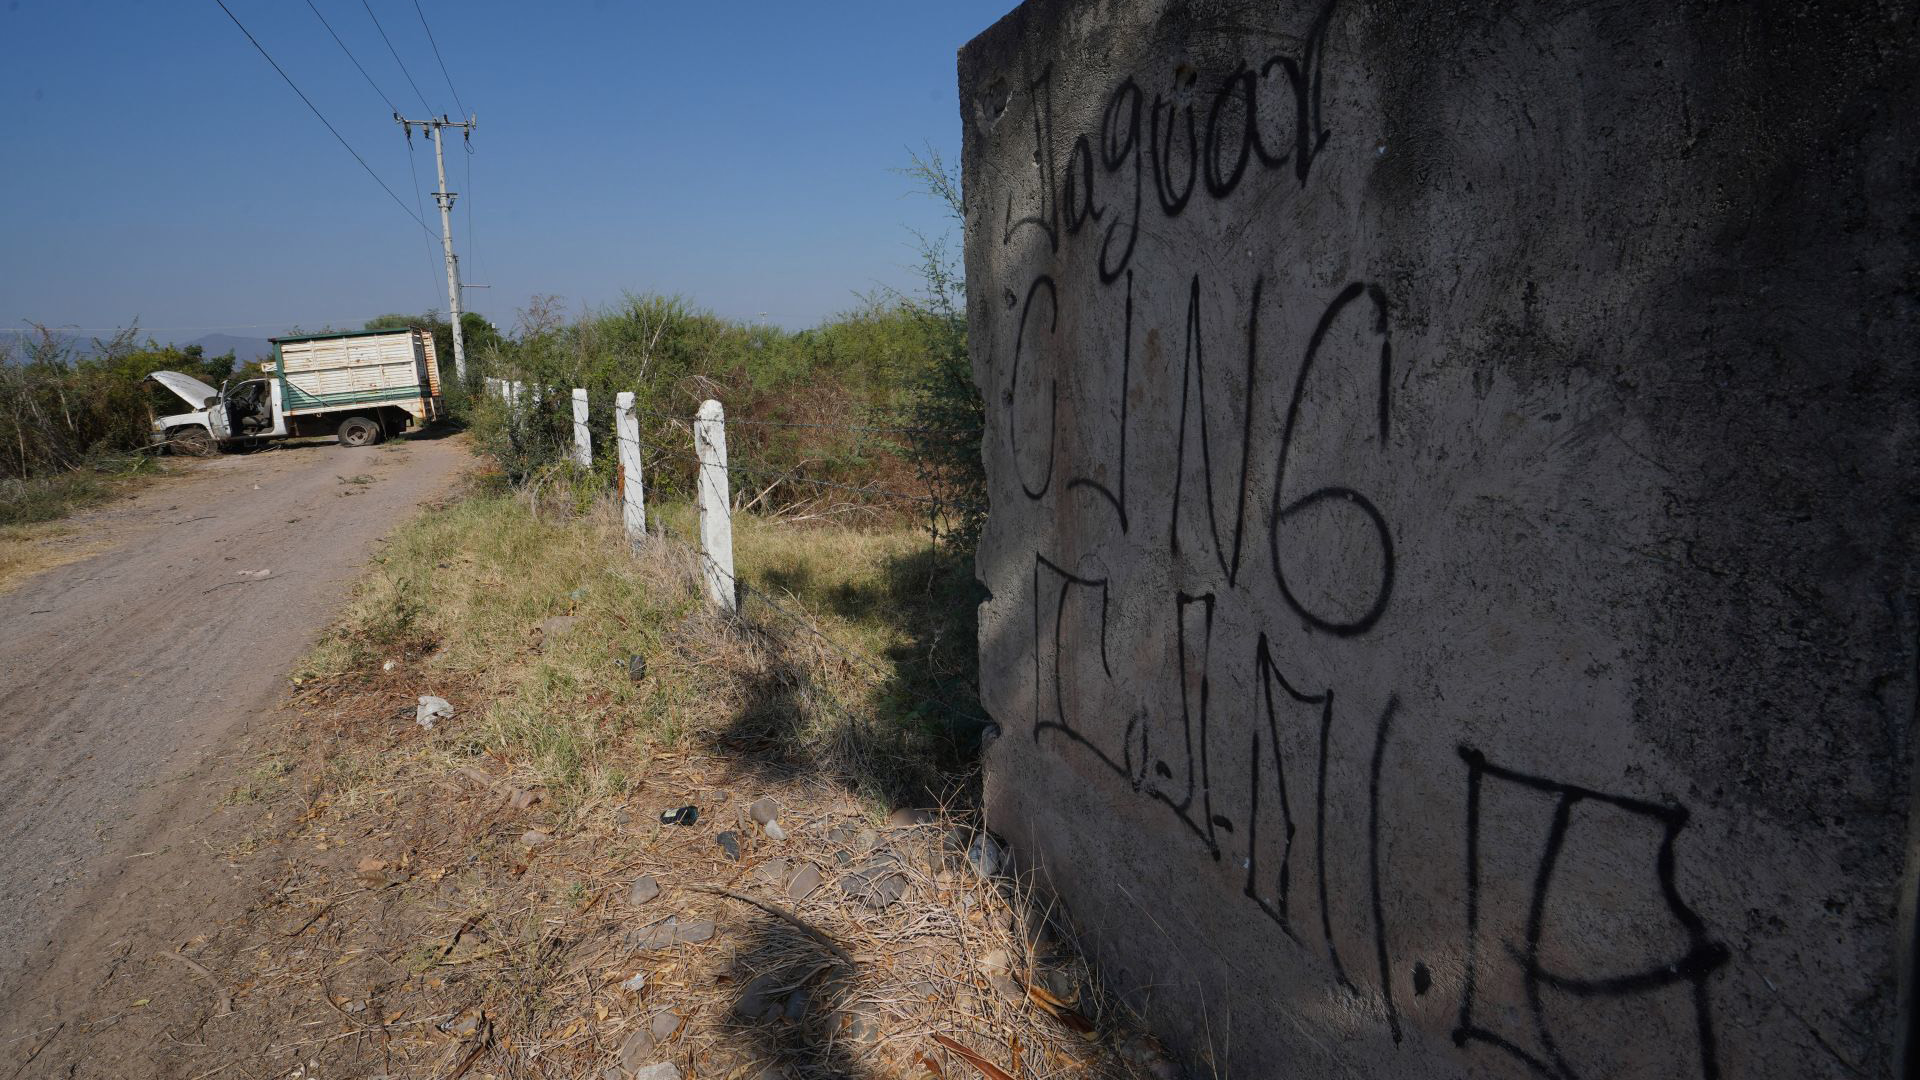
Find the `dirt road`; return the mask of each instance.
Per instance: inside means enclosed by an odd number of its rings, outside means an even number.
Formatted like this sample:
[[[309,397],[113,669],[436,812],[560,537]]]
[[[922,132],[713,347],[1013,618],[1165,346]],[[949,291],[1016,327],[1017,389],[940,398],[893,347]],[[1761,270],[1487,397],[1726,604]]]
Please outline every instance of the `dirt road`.
[[[316,442],[196,463],[191,474],[80,520],[84,536],[102,535],[113,546],[96,556],[49,571],[0,596],[0,837],[0,1010],[0,1017],[25,1009],[24,988],[80,943],[112,940],[115,920],[141,908],[142,896],[128,895],[127,868],[192,843],[192,825],[223,792],[194,771],[275,702],[291,667],[331,617],[378,540],[423,502],[444,492],[469,459],[461,439],[425,437],[363,450]]]

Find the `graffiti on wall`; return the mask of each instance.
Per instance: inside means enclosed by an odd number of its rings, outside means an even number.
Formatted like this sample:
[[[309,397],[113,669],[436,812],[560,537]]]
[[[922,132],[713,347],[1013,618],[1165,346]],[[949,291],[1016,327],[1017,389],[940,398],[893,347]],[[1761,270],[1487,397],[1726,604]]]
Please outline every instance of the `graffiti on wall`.
[[[1195,207],[1241,201],[1205,221],[1250,220],[1280,198],[1314,199],[1317,161],[1339,149],[1338,121],[1323,101],[1324,51],[1335,8],[1328,3],[1288,50],[1247,59],[1220,76],[1179,65],[1158,87],[1142,75],[1121,79],[1088,111],[1058,109],[1056,72],[1045,67],[999,103],[1034,170],[991,191],[993,240],[1041,255],[1029,278],[990,284],[1004,306],[1011,347],[993,378],[1001,489],[1063,525],[1030,553],[1032,740],[1051,751],[1099,764],[1193,839],[1194,858],[1232,868],[1243,901],[1272,925],[1277,946],[1306,951],[1400,1043],[1407,990],[1424,997],[1436,980],[1423,960],[1396,955],[1383,885],[1382,776],[1397,731],[1411,721],[1397,693],[1363,709],[1336,677],[1311,683],[1293,664],[1292,640],[1362,641],[1392,620],[1397,554],[1391,509],[1344,467],[1392,464],[1395,303],[1385,283],[1355,279],[1318,290],[1290,333],[1261,325],[1272,309],[1269,277],[1166,264],[1141,238],[1202,219]],[[1677,889],[1675,841],[1688,821],[1684,806],[1520,773],[1463,744],[1453,766],[1464,802],[1457,1021],[1447,1033],[1463,1054],[1495,1052],[1540,1077],[1593,1076],[1567,1036],[1568,1002],[1610,1000],[1691,1015],[1676,1074],[1720,1075],[1708,979],[1730,956]],[[1647,848],[1645,920],[1668,928],[1680,951],[1617,971],[1570,971],[1556,965],[1552,926],[1583,901],[1566,867],[1590,857],[1597,829]],[[1519,897],[1483,888],[1492,836],[1545,835],[1543,850],[1507,854],[1530,864],[1531,886]],[[1170,656],[1165,697],[1139,701],[1114,686],[1159,646]],[[1172,484],[1131,483],[1130,451],[1172,471]],[[1184,312],[1149,314],[1137,300],[1150,282],[1158,295],[1185,295]],[[1060,114],[1099,116],[1092,129],[1065,138],[1054,126]],[[1174,585],[1128,579],[1137,565],[1171,565]],[[1339,735],[1357,730],[1362,759],[1338,761]],[[1334,903],[1334,878],[1357,888],[1365,903]],[[1525,1023],[1487,1001],[1518,996]],[[1224,335],[1214,313],[1232,306],[1237,325]],[[1337,558],[1314,546],[1328,534],[1342,538]],[[1218,633],[1223,625],[1264,627],[1250,637]],[[1344,413],[1322,400],[1345,394]]]

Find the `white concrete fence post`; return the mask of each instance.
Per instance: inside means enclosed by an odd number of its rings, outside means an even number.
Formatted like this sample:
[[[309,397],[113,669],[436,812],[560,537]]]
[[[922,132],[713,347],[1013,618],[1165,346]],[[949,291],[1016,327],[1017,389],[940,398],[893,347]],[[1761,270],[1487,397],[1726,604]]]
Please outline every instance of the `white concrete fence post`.
[[[713,606],[730,613],[736,611],[736,597],[730,514],[730,499],[723,408],[718,401],[709,399],[701,405],[694,426],[695,447],[700,466],[697,486],[699,526],[704,576]]]
[[[616,395],[615,413],[617,452],[622,474],[622,517],[629,542],[636,543],[645,537],[645,512],[642,467],[637,419],[634,413],[634,393],[621,392]]]
[[[571,396],[573,427],[573,459],[576,464],[584,468],[592,468],[592,450],[588,422],[588,392],[582,388],[573,388]]]

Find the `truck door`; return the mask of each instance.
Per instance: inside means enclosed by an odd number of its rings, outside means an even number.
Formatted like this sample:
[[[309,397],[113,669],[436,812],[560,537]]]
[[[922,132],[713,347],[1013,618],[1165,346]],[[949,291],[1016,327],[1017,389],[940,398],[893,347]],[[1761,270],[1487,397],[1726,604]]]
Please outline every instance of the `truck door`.
[[[278,378],[269,379],[269,390],[271,401],[272,428],[270,434],[277,436],[286,436],[288,432],[287,420],[283,398],[282,387]]]
[[[209,404],[206,410],[208,425],[216,443],[228,442],[233,436],[230,418],[231,410],[223,386],[220,396]]]

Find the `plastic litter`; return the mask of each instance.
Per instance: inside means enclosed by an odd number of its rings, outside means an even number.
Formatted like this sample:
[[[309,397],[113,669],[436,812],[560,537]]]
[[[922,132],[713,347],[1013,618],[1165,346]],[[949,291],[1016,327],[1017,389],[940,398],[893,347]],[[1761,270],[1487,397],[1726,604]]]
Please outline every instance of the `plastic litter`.
[[[429,695],[420,695],[416,711],[416,721],[421,727],[431,730],[439,720],[450,718],[454,715],[454,709],[448,701],[440,697]]]

